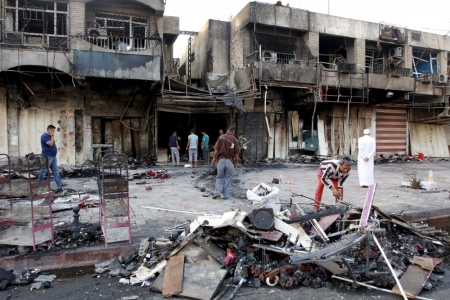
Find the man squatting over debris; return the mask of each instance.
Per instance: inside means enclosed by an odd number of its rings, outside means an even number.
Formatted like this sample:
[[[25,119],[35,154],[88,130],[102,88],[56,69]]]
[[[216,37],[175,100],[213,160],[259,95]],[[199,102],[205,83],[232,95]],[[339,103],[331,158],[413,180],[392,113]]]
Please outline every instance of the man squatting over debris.
[[[346,157],[339,160],[328,160],[322,161],[319,167],[318,174],[318,183],[315,195],[314,211],[318,211],[321,203],[323,190],[325,185],[330,189],[331,189],[332,193],[335,198],[335,203],[338,203],[338,200],[343,198],[343,184],[348,176],[351,169],[352,162],[350,158]]]
[[[235,132],[235,126],[230,126],[225,134],[220,136],[216,143],[212,161],[213,165],[217,160],[217,173],[215,189],[215,194],[213,195],[213,199],[219,198],[221,193],[223,193],[224,199],[228,199],[231,187],[232,178],[234,173],[234,167],[239,167],[239,156],[240,150],[239,143],[234,136]]]

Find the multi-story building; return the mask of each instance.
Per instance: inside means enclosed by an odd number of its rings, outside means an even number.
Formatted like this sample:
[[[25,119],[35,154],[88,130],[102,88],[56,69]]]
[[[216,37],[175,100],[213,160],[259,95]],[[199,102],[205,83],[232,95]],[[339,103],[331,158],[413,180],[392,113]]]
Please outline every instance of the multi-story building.
[[[314,153],[324,155],[357,155],[357,139],[365,128],[371,129],[371,135],[376,138],[378,154],[415,154],[419,152],[436,157],[449,157],[450,119],[448,113],[450,89],[448,80],[450,41],[447,36],[413,30],[404,26],[382,23],[374,23],[322,14],[295,8],[250,1],[230,22],[209,20],[192,40],[180,60],[180,79],[187,84],[175,88],[177,92],[166,94],[156,102],[177,111],[177,106],[190,104],[189,108],[197,123],[204,123],[210,115],[200,113],[200,109],[222,113],[224,125],[212,122],[212,129],[234,123],[252,141],[249,145],[253,159],[264,157],[286,157],[295,153]],[[233,106],[229,113],[220,109]]]
[[[151,150],[155,143],[155,125],[152,119],[156,98],[165,75],[177,71],[177,60],[173,60],[173,44],[179,33],[179,18],[164,16],[165,0],[62,0],[58,1],[24,0],[0,0],[0,123],[2,128],[8,128],[0,132],[0,152],[16,156],[22,156],[31,152],[40,153],[40,136],[50,123],[57,127],[56,139],[60,164],[78,164],[94,157],[103,148],[93,148],[93,144],[113,144],[115,150],[141,158]]]

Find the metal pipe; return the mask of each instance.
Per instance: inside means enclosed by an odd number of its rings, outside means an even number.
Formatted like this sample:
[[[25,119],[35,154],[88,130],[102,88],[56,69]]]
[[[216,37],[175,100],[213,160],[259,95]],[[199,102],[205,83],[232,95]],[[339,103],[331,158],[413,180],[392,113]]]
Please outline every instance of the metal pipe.
[[[198,215],[212,215],[205,213],[207,212],[197,212],[191,211],[175,210],[163,208],[155,207],[141,206],[141,208],[151,209],[155,210],[166,211],[175,212],[191,214]]]
[[[391,265],[388,260],[387,256],[385,255],[384,251],[381,246],[376,237],[373,233],[372,236],[372,237],[380,251],[380,252],[384,258],[386,263],[388,266],[399,288],[402,295],[405,300],[409,300],[408,299],[399,281]]]

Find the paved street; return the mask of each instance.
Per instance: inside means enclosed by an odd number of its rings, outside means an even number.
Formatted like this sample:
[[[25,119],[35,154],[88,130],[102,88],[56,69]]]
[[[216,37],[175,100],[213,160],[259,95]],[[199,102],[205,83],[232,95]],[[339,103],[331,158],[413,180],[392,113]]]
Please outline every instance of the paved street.
[[[271,165],[258,163],[237,169],[233,180],[233,186],[230,200],[214,200],[210,196],[214,188],[215,177],[207,175],[208,166],[200,166],[196,169],[160,165],[150,169],[155,170],[165,169],[171,172],[172,178],[164,180],[145,180],[149,183],[145,185],[137,185],[141,180],[130,181],[130,191],[134,242],[139,242],[141,238],[164,235],[164,229],[193,219],[195,215],[186,213],[162,211],[142,208],[142,206],[158,207],[176,210],[213,214],[221,214],[227,211],[237,209],[248,211],[252,209],[251,202],[246,199],[246,190],[251,189],[261,182],[271,182],[273,178],[277,178],[282,174],[283,184],[279,185],[281,201],[288,201],[292,193],[302,194],[313,199],[317,180],[317,165],[295,164],[283,164]],[[449,172],[450,162],[446,161],[418,162],[390,163],[375,165],[375,178],[377,185],[374,203],[389,213],[420,212],[426,210],[441,210],[450,207],[449,191],[431,193],[423,190],[418,190],[402,187],[401,183],[406,173],[417,172],[417,176],[428,181],[428,172],[432,168],[437,189],[445,190],[449,188],[450,176]],[[362,206],[367,189],[359,187],[356,164],[344,186],[344,200],[357,206]],[[80,179],[67,179],[68,187],[80,190],[87,185],[96,188],[96,183],[90,177]],[[81,221],[86,222],[98,222],[98,209],[81,210]],[[312,200],[296,196],[295,200],[306,210],[312,210]],[[69,222],[72,216],[70,212],[57,213],[58,221]],[[330,191],[324,190],[323,203],[332,205],[333,201]],[[149,168],[136,170],[130,170],[130,173],[139,173]],[[152,185],[152,191],[145,190],[146,185]],[[200,192],[202,187],[206,188],[206,192]]]

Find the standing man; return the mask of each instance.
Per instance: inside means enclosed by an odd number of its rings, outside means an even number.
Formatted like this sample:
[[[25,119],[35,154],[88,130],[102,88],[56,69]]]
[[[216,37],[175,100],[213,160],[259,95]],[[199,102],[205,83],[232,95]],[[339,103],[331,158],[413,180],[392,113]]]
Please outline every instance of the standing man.
[[[219,198],[221,193],[223,193],[224,199],[228,199],[231,187],[232,178],[234,173],[234,168],[239,166],[239,158],[240,148],[238,142],[234,136],[235,132],[235,126],[230,126],[227,131],[227,133],[219,137],[218,141],[216,142],[215,147],[212,163],[217,162],[217,173],[215,189],[215,194],[213,195],[213,199]]]
[[[330,189],[332,193],[335,198],[335,203],[338,203],[338,200],[343,198],[343,184],[349,175],[351,168],[352,163],[349,157],[345,157],[340,160],[326,160],[321,162],[318,172],[318,184],[316,190],[315,197],[314,210],[318,211],[321,203],[324,186],[326,186]]]
[[[48,125],[47,131],[42,134],[41,139],[42,154],[46,155],[48,159],[48,167],[51,169],[57,188],[53,193],[57,193],[62,191],[62,182],[59,176],[57,161],[56,154],[57,156],[57,149],[56,144],[54,138],[56,128],[52,125]],[[42,168],[39,172],[37,181],[43,181],[48,170],[47,168]]]
[[[198,137],[199,136],[195,135],[195,130],[191,128],[190,133],[191,133],[188,137],[188,142],[186,147],[186,151],[188,151],[190,167],[192,168],[194,162],[194,168],[198,167],[197,166],[198,146]]]
[[[247,145],[248,141],[247,140],[244,136],[243,133],[239,133],[238,138],[238,140],[240,148],[240,155],[239,153],[240,160],[242,165],[245,165],[245,150],[247,149]]]
[[[202,153],[203,158],[207,165],[208,163],[209,165],[209,137],[206,132],[206,130],[202,130],[201,132],[203,136],[202,139],[201,147]]]
[[[224,133],[222,129],[219,129],[219,137],[220,139],[220,135],[221,137]]]
[[[374,138],[370,136],[370,130],[368,129],[363,130],[364,136],[358,139],[358,172],[359,182],[361,187],[367,187],[374,184],[373,167],[374,169],[374,156],[376,148],[376,144]]]
[[[177,132],[175,130],[172,135],[169,138],[169,148],[171,149],[171,153],[173,166],[179,166],[180,161],[179,150],[180,148],[178,142]]]

